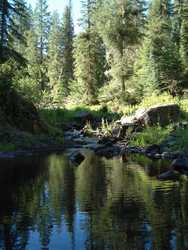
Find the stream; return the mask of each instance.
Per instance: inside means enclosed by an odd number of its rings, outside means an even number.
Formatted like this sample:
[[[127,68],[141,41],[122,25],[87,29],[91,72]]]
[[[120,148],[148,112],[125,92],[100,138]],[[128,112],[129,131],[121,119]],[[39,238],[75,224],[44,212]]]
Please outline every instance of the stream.
[[[166,249],[188,249],[188,182],[185,177],[180,181],[159,182],[155,176],[163,169],[168,168],[168,162],[160,161],[153,162],[143,156],[130,156],[125,163],[120,157],[109,159],[97,157],[91,150],[84,150],[85,160],[77,167],[71,165],[66,154],[52,154],[45,156],[22,157],[15,159],[0,159],[0,249],[13,250],[63,250],[93,250],[113,250]]]

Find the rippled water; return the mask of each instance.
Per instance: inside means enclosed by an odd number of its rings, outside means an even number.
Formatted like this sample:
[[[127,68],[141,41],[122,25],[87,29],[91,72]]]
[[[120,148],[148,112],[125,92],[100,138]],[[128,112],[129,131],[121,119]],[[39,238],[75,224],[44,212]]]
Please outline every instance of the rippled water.
[[[158,182],[154,176],[160,172],[161,166],[165,169],[165,163],[161,162],[154,163],[141,157],[129,159],[125,162],[120,159],[106,160],[98,158],[89,151],[85,160],[79,167],[75,168],[69,164],[68,159],[63,155],[51,155],[47,157],[38,157],[16,160],[1,160],[0,165],[0,249],[38,250],[42,249],[62,250],[108,250],[157,249],[188,249],[188,182],[185,177],[179,182]]]

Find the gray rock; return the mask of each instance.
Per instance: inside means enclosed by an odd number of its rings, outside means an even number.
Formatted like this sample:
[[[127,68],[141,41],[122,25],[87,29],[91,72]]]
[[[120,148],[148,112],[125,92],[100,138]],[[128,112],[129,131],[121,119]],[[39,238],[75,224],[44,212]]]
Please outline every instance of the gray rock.
[[[172,122],[178,121],[180,114],[180,109],[178,105],[176,104],[168,104],[164,105],[159,105],[153,106],[147,109],[141,109],[136,111],[135,115],[130,116],[121,118],[121,122],[122,126],[128,126],[141,125],[145,126],[147,125],[151,126],[156,125],[158,124],[162,126],[167,125],[171,122],[174,121]]]
[[[130,116],[123,116],[120,121],[121,121],[121,125],[123,126],[127,125],[128,126],[134,125],[137,121],[137,117],[134,115]]]

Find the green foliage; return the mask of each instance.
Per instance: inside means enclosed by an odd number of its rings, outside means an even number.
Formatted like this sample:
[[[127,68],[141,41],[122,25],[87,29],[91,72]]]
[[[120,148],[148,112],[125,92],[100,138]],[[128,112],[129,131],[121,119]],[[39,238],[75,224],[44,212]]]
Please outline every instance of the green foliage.
[[[143,1],[138,3],[137,1],[123,1],[119,2],[115,1],[106,0],[99,4],[95,16],[97,29],[102,38],[107,49],[108,59],[109,67],[110,65],[109,73],[112,78],[113,84],[115,84],[115,88],[117,88],[120,90],[116,94],[120,93],[122,97],[127,89],[126,83],[132,74],[132,67],[134,60],[136,46],[138,45],[142,32],[143,27],[144,13],[143,15],[144,5]]]
[[[82,11],[83,15],[82,24],[84,31],[79,34],[75,40],[74,45],[75,73],[74,71],[75,80],[71,90],[71,98],[75,94],[77,95],[78,99],[84,103],[89,104],[96,104],[98,100],[97,99],[99,88],[104,84],[105,78],[105,67],[106,65],[105,50],[103,42],[96,31],[96,26],[92,19],[93,15],[96,5],[96,0],[83,0],[82,3]]]
[[[28,62],[26,67],[21,69],[16,76],[13,82],[16,89],[21,93],[29,100],[35,103],[35,104],[39,104],[41,99],[42,94],[41,89],[40,83],[43,81],[43,75],[45,70],[40,63],[39,58],[39,56],[37,46],[37,37],[33,27],[31,27],[31,29],[26,32],[26,37],[27,45],[23,54],[27,61]]]
[[[40,62],[42,63],[46,55],[48,47],[48,39],[50,27],[50,13],[48,10],[48,4],[47,0],[37,0],[35,9],[34,14],[34,25],[37,36],[37,47],[39,50]]]
[[[29,9],[25,1],[26,0],[16,0],[15,3],[15,11],[12,16],[12,22],[13,22],[15,27],[14,30],[10,31],[11,39],[9,39],[9,45],[14,48],[14,50],[25,58],[24,52],[26,48],[26,34],[29,29],[30,29],[31,23],[31,9]],[[15,30],[17,30],[18,34],[22,34],[20,35],[15,36]]]
[[[138,89],[144,94],[151,93],[154,91],[164,91],[169,90],[172,94],[176,94],[180,79],[180,75],[181,71],[180,62],[178,55],[178,49],[173,42],[171,37],[172,31],[172,26],[170,17],[169,10],[170,1],[163,1],[166,3],[164,4],[157,0],[152,2],[149,12],[148,23],[146,29],[146,36],[144,40],[143,44],[139,52],[138,58],[135,65],[135,81],[138,82]]]
[[[20,27],[20,23],[14,22],[16,21],[12,18],[15,17],[20,18],[25,17],[26,13],[25,2],[24,2],[20,0],[12,0],[14,1],[6,0],[2,1],[2,0],[0,2],[0,63],[2,63],[9,59],[13,58],[22,64],[24,60],[21,54],[17,52],[17,51],[13,45],[13,41],[18,41],[21,45],[23,41],[23,35],[21,32]]]
[[[183,68],[183,76],[186,82],[187,82],[188,70],[188,65],[187,67],[188,59],[188,55],[187,51],[188,47],[188,22],[187,18],[188,12],[188,2],[186,1],[184,1],[181,7],[180,17],[181,19],[180,36],[180,55],[181,61]],[[187,83],[186,86],[187,88]]]
[[[74,30],[74,26],[72,18],[72,4],[70,0],[69,5],[70,6],[66,6],[63,16],[62,31],[63,54],[62,71],[63,91],[64,96],[67,96],[70,92],[70,86],[74,78],[73,73],[74,75],[74,65],[73,50]]]
[[[150,146],[154,144],[159,144],[165,140],[169,135],[172,130],[172,126],[165,127],[155,126],[153,127],[148,127],[143,130],[143,131],[138,133],[132,134],[131,135],[129,139],[130,140],[130,144],[134,146],[145,147]]]
[[[177,131],[174,131],[172,139],[171,144],[169,147],[169,150],[174,151],[185,152],[187,151],[188,143],[188,129],[187,127],[185,128],[180,128],[175,130]]]
[[[63,97],[63,74],[62,70],[63,58],[63,52],[62,35],[63,37],[62,31],[60,25],[60,21],[59,16],[57,12],[55,12],[52,17],[52,23],[50,32],[49,37],[48,66],[48,73],[49,81],[50,93],[47,94],[51,95],[51,102],[59,104],[62,103]]]
[[[99,129],[99,132],[105,136],[111,136],[112,134],[112,130],[116,127],[116,123],[114,121],[110,122],[109,122],[103,118],[102,121],[101,125]]]
[[[87,104],[96,104],[97,100],[98,91],[100,87],[104,82],[104,78],[105,59],[104,57],[105,53],[102,41],[99,37],[96,32],[89,30],[78,35],[75,41],[74,55],[75,63],[75,83],[72,87],[72,95],[76,95],[79,100]]]
[[[5,88],[9,88],[12,84],[12,80],[15,74],[16,66],[16,62],[14,60],[10,60],[2,64],[0,64],[0,86],[1,90]]]
[[[11,152],[16,150],[16,146],[15,145],[10,143],[6,144],[5,143],[1,144],[0,142],[0,152]]]

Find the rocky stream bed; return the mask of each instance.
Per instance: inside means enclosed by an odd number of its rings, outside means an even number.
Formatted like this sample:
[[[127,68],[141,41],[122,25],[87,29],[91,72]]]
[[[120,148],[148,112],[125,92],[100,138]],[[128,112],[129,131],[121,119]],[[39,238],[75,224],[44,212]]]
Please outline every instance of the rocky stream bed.
[[[145,148],[128,146],[130,145],[126,139],[126,132],[130,127],[134,132],[140,131],[146,126],[153,126],[156,124],[163,126],[169,124],[173,121],[173,122],[177,122],[181,115],[180,109],[178,105],[172,104],[168,105],[160,105],[152,107],[146,110],[138,110],[134,115],[127,117],[122,117],[120,121],[117,121],[117,127],[112,131],[111,136],[105,136],[101,135],[88,137],[86,132],[86,135],[83,129],[78,129],[74,127],[65,132],[65,141],[67,152],[69,156],[71,162],[75,165],[79,165],[84,159],[84,155],[82,154],[82,150],[87,149],[93,150],[97,156],[101,157],[112,158],[117,156],[122,157],[123,162],[127,160],[127,156],[131,154],[136,154],[143,155],[153,160],[169,160],[169,169],[156,177],[161,180],[165,180],[178,179],[180,174],[181,176],[183,174],[188,175],[188,154],[184,152],[171,152],[167,150],[168,146],[168,140],[160,145],[155,144]],[[87,120],[89,114],[85,114],[86,120]],[[82,121],[84,121],[84,114],[82,114]],[[168,139],[174,136],[170,135]]]

